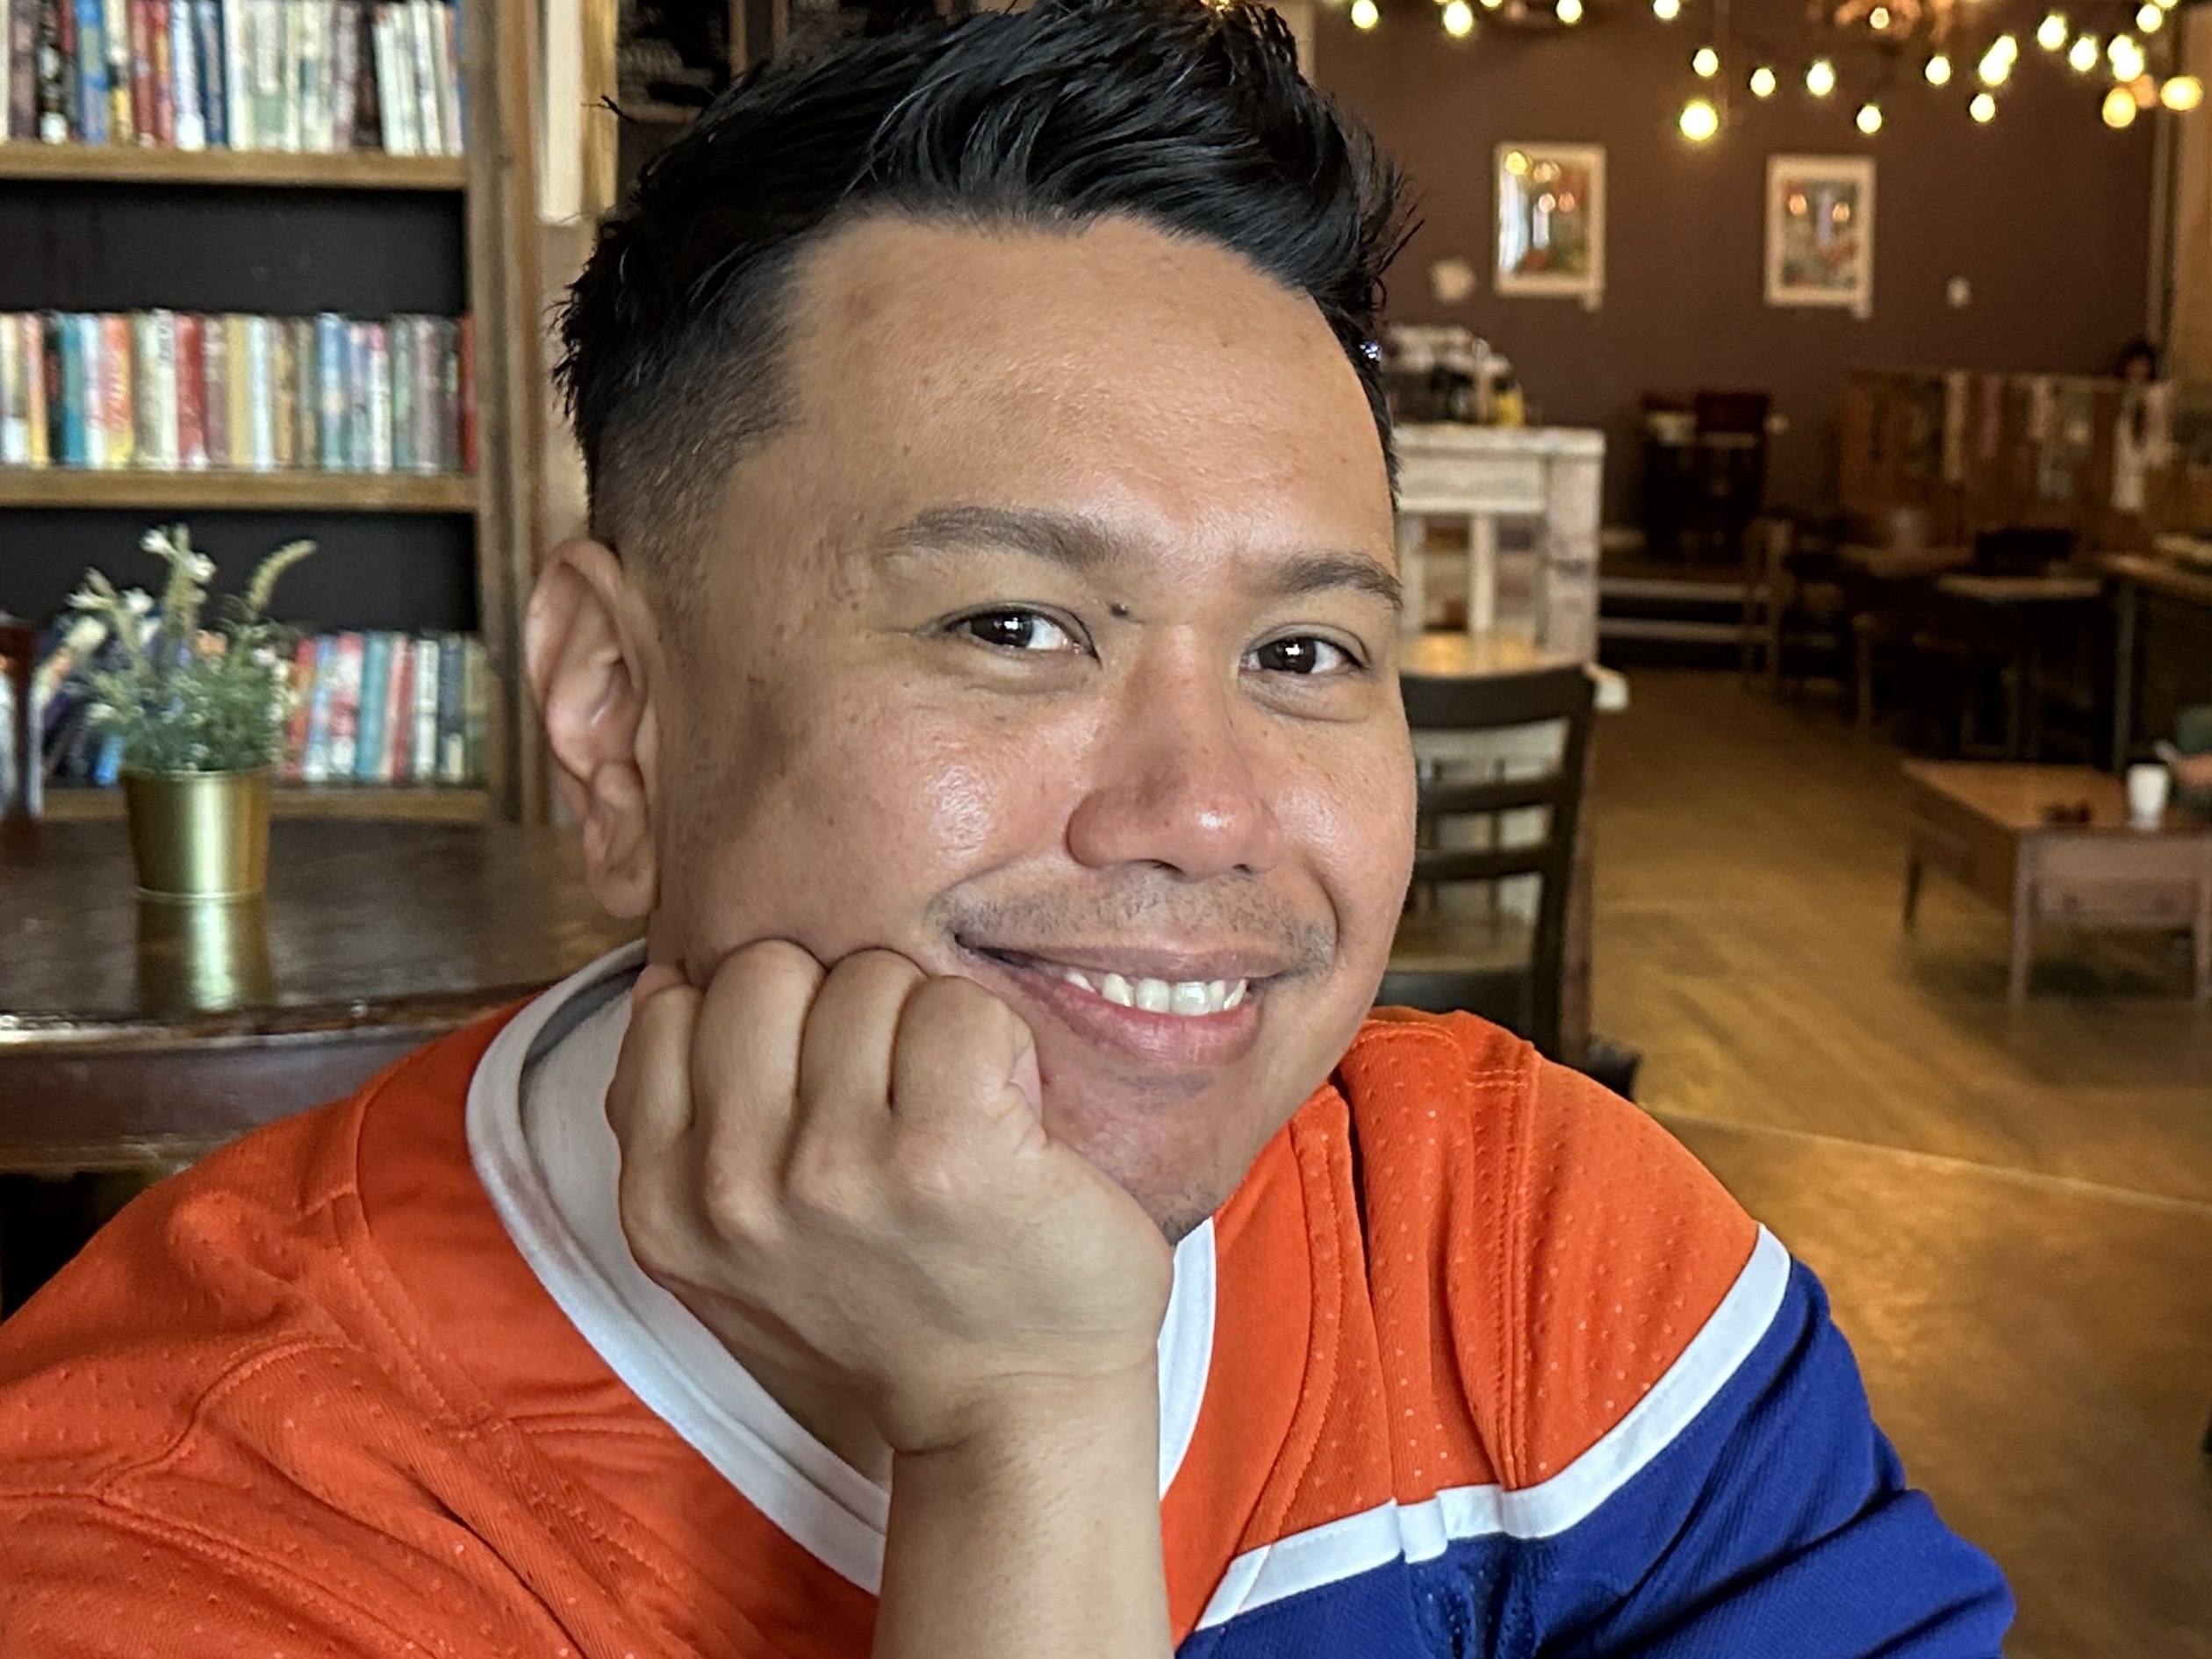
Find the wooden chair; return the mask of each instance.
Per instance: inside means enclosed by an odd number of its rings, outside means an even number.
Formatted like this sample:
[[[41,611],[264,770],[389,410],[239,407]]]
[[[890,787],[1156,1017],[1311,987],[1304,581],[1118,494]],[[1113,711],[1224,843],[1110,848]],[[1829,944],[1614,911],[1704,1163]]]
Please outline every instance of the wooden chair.
[[[1547,725],[1562,729],[1552,755],[1528,775],[1499,776],[1506,767],[1443,761],[1424,764],[1413,880],[1378,1002],[1436,1011],[1469,1010],[1502,1024],[1559,1059],[1568,903],[1593,710],[1593,683],[1582,665],[1569,665],[1484,680],[1407,678],[1403,686],[1408,717],[1418,741],[1424,734],[1512,734]],[[1539,886],[1532,916],[1507,899],[1502,884],[1533,878]]]

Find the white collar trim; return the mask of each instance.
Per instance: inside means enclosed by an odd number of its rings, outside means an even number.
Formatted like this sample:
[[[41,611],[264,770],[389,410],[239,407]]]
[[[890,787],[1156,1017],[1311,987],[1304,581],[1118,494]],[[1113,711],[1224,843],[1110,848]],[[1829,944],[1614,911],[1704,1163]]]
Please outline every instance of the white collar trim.
[[[840,1576],[873,1594],[880,1585],[888,1494],[841,1460],[789,1415],[681,1304],[636,1266],[621,1235],[617,1208],[618,1146],[601,1108],[628,1020],[628,999],[608,985],[643,963],[642,943],[602,956],[530,1002],[495,1038],[473,1074],[465,1114],[471,1161],[507,1233],[551,1298],[617,1376],[776,1526]],[[1175,1252],[1174,1285],[1159,1344],[1161,1421],[1159,1480],[1163,1497],[1181,1468],[1194,1437],[1210,1368],[1216,1314],[1215,1231],[1210,1219],[1184,1239]]]

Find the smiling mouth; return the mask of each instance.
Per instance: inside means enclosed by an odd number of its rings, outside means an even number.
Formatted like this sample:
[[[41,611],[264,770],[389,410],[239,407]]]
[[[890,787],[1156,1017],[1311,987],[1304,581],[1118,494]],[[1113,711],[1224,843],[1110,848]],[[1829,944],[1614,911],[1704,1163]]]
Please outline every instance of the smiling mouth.
[[[1226,1013],[1240,1007],[1251,994],[1253,982],[1248,977],[1171,980],[1138,972],[1123,973],[1093,966],[1081,967],[1022,952],[980,948],[978,953],[1008,966],[1052,978],[1106,1004],[1150,1014],[1194,1019]]]

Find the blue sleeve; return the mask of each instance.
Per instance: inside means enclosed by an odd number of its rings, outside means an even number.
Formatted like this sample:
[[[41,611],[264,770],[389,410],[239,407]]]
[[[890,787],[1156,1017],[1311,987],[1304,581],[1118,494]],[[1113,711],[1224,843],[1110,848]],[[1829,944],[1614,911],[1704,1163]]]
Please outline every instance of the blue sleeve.
[[[1678,1436],[1588,1516],[1554,1537],[1520,1540],[1504,1582],[1489,1584],[1503,1649],[1615,1659],[1992,1659],[2012,1618],[2012,1596],[1993,1562],[1946,1528],[1926,1496],[1907,1487],[1896,1454],[1873,1423],[1855,1361],[1812,1274],[1796,1263],[1770,1328],[1731,1378]]]

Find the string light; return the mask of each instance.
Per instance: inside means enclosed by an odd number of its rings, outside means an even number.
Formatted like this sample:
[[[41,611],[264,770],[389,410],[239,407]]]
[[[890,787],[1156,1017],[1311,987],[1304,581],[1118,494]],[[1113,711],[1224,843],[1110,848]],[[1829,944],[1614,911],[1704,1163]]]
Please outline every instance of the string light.
[[[1928,60],[1923,71],[1925,78],[1930,85],[1940,87],[1949,84],[1953,76],[1953,67],[1949,56],[1937,53]]]
[[[1701,97],[1686,102],[1678,118],[1678,126],[1684,137],[1695,143],[1706,143],[1718,133],[1720,122],[1717,107],[1708,99]]]
[[[1872,8],[1868,16],[1869,27],[1875,32],[1883,32],[1887,31],[1892,22],[1892,15],[1887,6],[1878,4]]]
[[[1863,134],[1872,136],[1881,130],[1885,118],[1878,104],[1871,101],[1859,107],[1855,118],[1856,126]]]
[[[2001,49],[2004,40],[2010,37],[2000,37],[1999,41],[1993,43],[1977,66],[1977,75],[1986,86],[1993,87],[2002,84],[2010,77],[2015,58]]]
[[[2125,129],[2135,120],[2137,113],[2135,98],[2127,88],[2115,85],[2107,92],[2102,102],[2101,113],[2105,125],[2115,130]]]
[[[1352,0],[1348,17],[1354,26],[1362,31],[1369,31],[1375,28],[1379,20],[1379,11],[1375,0]]]
[[[1979,124],[1986,124],[1993,120],[1998,110],[1997,99],[1986,90],[1975,95],[1969,105],[1969,113],[1972,119]]]
[[[2115,79],[2123,82],[2133,81],[2144,73],[2146,58],[2141,47],[2130,35],[2115,35],[2107,47],[2107,58]]]
[[[1680,0],[1652,0],[1652,10],[1655,17],[1662,22],[1672,22],[1679,17],[1681,9]]]
[[[2145,34],[2155,33],[2164,24],[2165,13],[2158,5],[2147,0],[2136,15],[2136,20],[2138,29]]]
[[[2076,39],[2067,54],[2067,63],[2076,73],[2087,74],[2094,69],[2101,55],[2100,42],[2094,34],[2085,33]]]
[[[1691,61],[1693,71],[1699,78],[1712,79],[1720,72],[1720,61],[1718,53],[1712,46],[1699,47],[1693,55]]]
[[[1579,23],[1584,16],[1584,0],[1555,0],[1555,13],[1559,22],[1563,25],[1571,27]]]
[[[2159,100],[2165,108],[2179,112],[2193,111],[2201,105],[2204,97],[2204,87],[2201,80],[2194,75],[2178,75],[2168,79],[2159,87]]]
[[[1770,67],[1763,64],[1754,68],[1749,78],[1749,88],[1754,97],[1763,99],[1771,97],[1778,88],[1778,78],[1774,70]]]
[[[1463,39],[1471,33],[1475,21],[1473,11],[1466,0],[1449,0],[1442,9],[1441,22],[1446,32],[1455,39]]]
[[[1832,62],[1825,58],[1817,58],[1811,64],[1806,72],[1805,83],[1807,90],[1813,97],[1826,97],[1835,90],[1837,80],[1836,71]]]
[[[2043,50],[2055,54],[2064,49],[2069,40],[2070,30],[2066,18],[2059,11],[2052,11],[2045,15],[2038,27],[2036,36],[2036,42]]]

